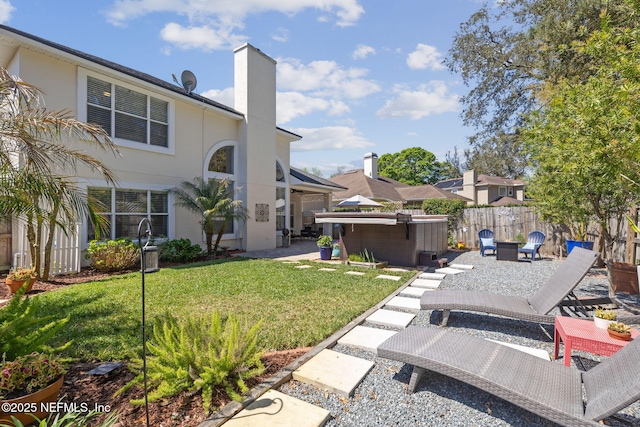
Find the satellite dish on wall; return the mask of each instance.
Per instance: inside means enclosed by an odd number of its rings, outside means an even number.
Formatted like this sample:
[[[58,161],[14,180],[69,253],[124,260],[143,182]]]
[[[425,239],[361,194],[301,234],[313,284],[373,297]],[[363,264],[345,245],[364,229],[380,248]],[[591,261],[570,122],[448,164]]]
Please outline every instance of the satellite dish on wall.
[[[181,79],[182,85],[189,95],[195,89],[197,85],[197,81],[196,76],[192,72],[188,70],[184,70],[181,75]]]

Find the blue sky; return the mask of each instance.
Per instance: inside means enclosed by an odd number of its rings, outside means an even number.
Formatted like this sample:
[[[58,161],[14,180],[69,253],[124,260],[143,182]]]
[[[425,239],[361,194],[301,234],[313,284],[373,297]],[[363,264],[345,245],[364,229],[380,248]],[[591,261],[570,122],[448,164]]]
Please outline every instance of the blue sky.
[[[475,0],[102,0],[0,0],[0,21],[4,24],[147,73],[170,82],[187,68],[198,77],[197,93],[233,106],[233,49],[248,42],[277,60],[277,119],[280,126],[304,137],[292,145],[291,164],[297,167],[318,168],[326,178],[340,167],[362,167],[364,153],[373,151],[379,155],[397,152],[410,147],[421,147],[432,152],[441,160],[455,146],[464,149],[472,129],[463,127],[460,115],[459,97],[468,91],[457,75],[452,74],[441,64],[460,25],[482,5]]]

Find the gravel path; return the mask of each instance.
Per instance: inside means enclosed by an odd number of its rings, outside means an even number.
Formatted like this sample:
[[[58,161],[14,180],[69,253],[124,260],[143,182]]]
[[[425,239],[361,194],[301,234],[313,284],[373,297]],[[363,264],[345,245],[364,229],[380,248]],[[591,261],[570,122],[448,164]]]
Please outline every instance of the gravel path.
[[[372,353],[337,345],[333,350],[376,362],[374,367],[348,400],[336,395],[296,381],[281,386],[279,391],[329,410],[334,417],[325,425],[329,427],[344,426],[365,427],[388,426],[552,426],[556,424],[473,387],[438,374],[430,373],[421,381],[415,393],[405,394],[412,368],[401,363],[377,357]],[[494,256],[481,257],[478,251],[448,254],[452,263],[472,264],[475,269],[456,275],[447,275],[440,288],[481,290],[515,296],[529,296],[539,284],[544,283],[562,261],[547,259],[532,263],[497,261]],[[492,316],[452,311],[449,321],[449,330],[545,350],[553,356],[553,327]],[[593,269],[577,288],[576,294],[599,296],[607,294],[607,279],[604,270]],[[609,419],[611,426],[640,425],[640,402],[617,414],[626,422],[616,419]],[[441,319],[441,312],[420,311],[412,324],[427,327],[437,327]],[[574,351],[571,366],[576,370],[576,359],[588,368],[598,363],[601,357]],[[559,360],[549,363],[563,363]]]

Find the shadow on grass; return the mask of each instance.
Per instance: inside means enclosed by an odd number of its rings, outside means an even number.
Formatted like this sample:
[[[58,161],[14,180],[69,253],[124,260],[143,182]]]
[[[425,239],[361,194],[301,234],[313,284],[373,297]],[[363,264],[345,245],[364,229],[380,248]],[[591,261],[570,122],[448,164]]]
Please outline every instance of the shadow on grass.
[[[102,360],[107,360],[118,354],[122,354],[132,351],[139,353],[141,349],[141,312],[135,313],[124,311],[122,305],[115,301],[110,300],[108,290],[95,290],[89,295],[79,295],[73,292],[65,292],[64,295],[57,293],[40,297],[39,316],[52,316],[56,318],[63,318],[69,315],[70,320],[53,339],[51,344],[55,346],[71,341],[72,343],[62,354],[63,356],[85,360],[97,359]]]

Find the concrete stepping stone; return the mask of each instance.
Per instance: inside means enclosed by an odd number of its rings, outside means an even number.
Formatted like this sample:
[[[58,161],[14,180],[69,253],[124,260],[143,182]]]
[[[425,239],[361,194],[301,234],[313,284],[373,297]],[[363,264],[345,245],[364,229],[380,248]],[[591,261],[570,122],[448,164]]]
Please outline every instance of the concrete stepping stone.
[[[366,274],[364,272],[352,271],[348,271],[346,272],[344,273],[346,274],[362,276]]]
[[[471,270],[475,267],[473,265],[461,264],[451,264],[448,266],[455,269],[464,270]]]
[[[385,307],[390,308],[395,308],[403,310],[406,310],[417,313],[420,309],[420,299],[416,298],[406,297],[402,297],[396,296],[389,300],[385,305]]]
[[[402,278],[400,276],[386,275],[379,275],[375,277],[378,279],[386,279],[391,280],[398,281]]]
[[[395,272],[406,272],[410,271],[410,270],[402,268],[394,267],[390,267],[392,268],[385,268],[386,271]]]
[[[413,287],[409,286],[400,291],[399,294],[400,295],[420,298],[425,292],[434,291],[434,289],[430,289],[417,287]]]
[[[441,280],[445,278],[447,274],[439,273],[421,273],[417,278],[424,279]]]
[[[445,267],[445,268],[436,269],[435,272],[438,273],[449,274],[453,275],[461,273],[465,272],[462,270],[449,267]]]
[[[357,326],[338,340],[338,344],[360,349],[372,352],[376,352],[379,345],[398,332],[388,330],[363,326]]]
[[[365,319],[366,321],[373,324],[381,326],[399,328],[406,328],[411,322],[415,318],[415,314],[383,309],[379,309]]]
[[[320,268],[317,270],[322,271],[336,271],[336,269],[334,268]]]
[[[524,352],[538,357],[549,361],[551,360],[550,356],[548,352],[542,349],[537,349],[516,344],[503,342],[491,339],[484,338],[490,341],[510,347]]]
[[[296,266],[295,268],[301,269],[305,269],[313,267],[309,265],[299,265],[301,266]]]
[[[327,349],[325,349],[305,363],[292,374],[294,379],[337,394],[346,397],[350,397],[355,389],[362,380],[374,366],[373,362]],[[297,424],[288,422],[281,425],[295,425]]]
[[[299,261],[282,261],[283,264],[299,264]]]
[[[234,427],[278,427],[282,426],[317,427],[325,425],[327,421],[331,420],[331,415],[329,411],[283,393],[273,390],[269,390],[224,424],[225,426]]]
[[[441,280],[427,279],[416,278],[410,285],[410,286],[430,289],[438,289],[441,283]]]

